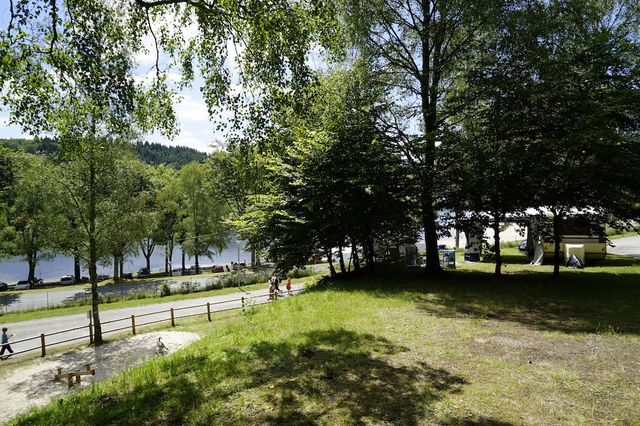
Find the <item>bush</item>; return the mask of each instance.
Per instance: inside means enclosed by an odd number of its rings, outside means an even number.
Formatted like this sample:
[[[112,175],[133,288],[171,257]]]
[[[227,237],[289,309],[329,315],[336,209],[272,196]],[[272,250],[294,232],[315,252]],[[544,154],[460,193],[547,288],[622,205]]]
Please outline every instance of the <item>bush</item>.
[[[160,297],[165,297],[171,295],[171,291],[169,283],[164,282],[162,285],[160,293]]]
[[[300,268],[296,267],[288,273],[287,274],[288,277],[295,278],[301,278],[308,277],[312,275],[313,275],[313,271],[310,270],[305,268]]]

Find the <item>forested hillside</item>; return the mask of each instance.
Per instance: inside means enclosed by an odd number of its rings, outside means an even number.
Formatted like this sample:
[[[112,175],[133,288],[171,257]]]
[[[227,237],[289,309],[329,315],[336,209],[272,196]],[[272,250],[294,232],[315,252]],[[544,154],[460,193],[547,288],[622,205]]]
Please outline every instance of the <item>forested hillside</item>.
[[[138,156],[143,162],[153,165],[166,164],[175,168],[179,168],[193,161],[202,162],[207,158],[207,154],[188,147],[176,146],[166,146],[158,143],[138,142],[132,145]],[[56,154],[58,150],[58,144],[56,140],[44,137],[46,138],[24,139],[0,139],[0,145],[14,151],[23,151],[34,154],[38,153],[51,154]]]
[[[203,162],[207,159],[207,154],[191,148],[179,146],[166,146],[158,143],[138,142],[134,146],[139,158],[145,163],[154,165],[165,164],[172,166],[175,168],[180,168],[186,164],[196,161]]]

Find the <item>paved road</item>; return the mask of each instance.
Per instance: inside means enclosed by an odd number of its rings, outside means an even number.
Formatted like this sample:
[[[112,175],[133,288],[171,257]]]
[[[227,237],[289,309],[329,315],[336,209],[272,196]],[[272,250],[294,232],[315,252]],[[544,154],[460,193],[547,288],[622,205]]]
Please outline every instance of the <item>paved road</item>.
[[[80,300],[90,299],[90,284],[84,287],[69,289],[60,288],[49,291],[37,291],[25,290],[21,292],[0,294],[0,309],[4,312],[17,312],[57,306]],[[163,284],[167,283],[173,292],[177,292],[182,287],[187,285],[196,289],[205,286],[209,280],[217,280],[224,277],[202,277],[194,276],[188,280],[174,281],[170,279],[153,282],[136,281],[115,285],[103,285],[98,288],[99,293],[118,297],[138,293],[153,293],[160,294]]]
[[[627,255],[635,257],[640,259],[640,236],[632,236],[634,237],[629,237],[611,240],[615,247],[609,247],[607,251],[610,253],[622,255]]]
[[[193,308],[187,308],[196,305],[205,305],[208,301],[211,305],[212,312],[224,310],[241,306],[241,297],[245,297],[245,304],[259,304],[267,302],[267,288],[263,290],[248,292],[241,292],[219,296],[214,296],[133,307],[103,311],[100,316],[103,324],[103,334],[123,328],[131,330],[131,315],[136,315],[136,323],[139,327],[143,322],[163,321],[170,322],[170,308],[174,308],[175,317],[191,315],[198,313],[206,314],[206,306],[200,306]],[[29,341],[12,344],[12,349],[16,352],[40,346],[40,334],[44,332],[47,345],[75,338],[88,336],[88,314],[74,314],[76,315],[61,316],[6,324],[2,325],[9,328],[9,333],[16,335],[10,340],[15,341],[37,336],[39,338]],[[76,328],[80,329],[60,334],[52,334],[60,330]],[[302,284],[294,284],[294,290],[302,289]],[[155,315],[151,312],[163,311]]]

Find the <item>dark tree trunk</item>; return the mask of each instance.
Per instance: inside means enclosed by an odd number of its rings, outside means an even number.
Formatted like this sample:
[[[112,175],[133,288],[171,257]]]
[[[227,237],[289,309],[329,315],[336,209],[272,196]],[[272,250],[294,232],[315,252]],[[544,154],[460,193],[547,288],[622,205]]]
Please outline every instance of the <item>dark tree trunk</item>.
[[[199,269],[199,256],[198,251],[199,245],[198,236],[196,233],[194,241],[195,253],[195,262],[196,274],[199,274],[200,270]]]
[[[346,270],[343,255],[343,249],[342,245],[339,245],[338,248],[339,263],[341,272],[341,274],[345,274],[346,272]]]
[[[183,246],[181,244],[181,254],[182,256],[181,261],[181,265],[182,273],[184,273],[186,268],[185,267],[185,262],[186,258]]]
[[[497,277],[501,275],[502,260],[501,256],[500,239],[500,230],[499,215],[496,213],[494,213],[493,229],[494,231],[494,241],[495,263],[495,269],[494,273]]]
[[[35,282],[35,271],[37,260],[37,250],[33,250],[27,257],[28,265],[28,282],[32,284]]]
[[[423,213],[423,225],[425,232],[426,260],[426,275],[433,276],[439,275],[442,271],[440,264],[437,246],[437,234],[435,222],[435,213],[432,206],[422,206],[427,211]],[[431,203],[430,199],[426,203]]]
[[[558,277],[560,272],[560,256],[561,234],[561,214],[553,211],[553,227],[554,249],[554,255],[553,264],[554,262],[553,275],[554,277]]]
[[[77,253],[78,253],[78,249],[76,246],[74,249],[74,270],[75,282],[78,283],[81,281],[81,274],[80,259]]]
[[[118,268],[119,264],[118,257],[119,256],[115,255],[113,257],[113,277],[114,283],[118,283],[119,282],[118,277]]]
[[[369,272],[374,273],[375,271],[375,256],[374,245],[373,240],[370,238],[366,240],[365,247],[365,255],[367,263],[366,266],[369,271]]]
[[[255,249],[252,248],[251,251],[251,268],[254,269],[255,269],[256,265],[256,253]]]
[[[169,261],[166,250],[167,250],[165,247],[165,263],[164,270],[165,274],[168,274],[169,272]]]
[[[119,280],[122,281],[123,277],[124,261],[124,257],[125,256],[121,255],[119,257]]]
[[[358,249],[355,240],[353,240],[352,243],[352,255],[354,267],[354,271],[359,272],[360,270],[360,262],[358,254]]]
[[[327,259],[329,263],[330,272],[332,277],[335,277],[336,275],[336,271],[334,267],[333,262],[332,253],[330,249],[325,249],[325,252],[327,256]]]

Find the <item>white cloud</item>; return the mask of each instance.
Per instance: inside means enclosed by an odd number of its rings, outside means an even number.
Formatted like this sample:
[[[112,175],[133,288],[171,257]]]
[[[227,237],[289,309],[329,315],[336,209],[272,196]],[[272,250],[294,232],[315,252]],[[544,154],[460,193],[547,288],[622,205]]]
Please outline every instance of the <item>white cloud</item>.
[[[175,107],[177,117],[180,122],[209,122],[209,116],[207,107],[205,101],[201,98],[196,98],[187,94],[182,95],[182,101],[174,103],[174,109]]]

